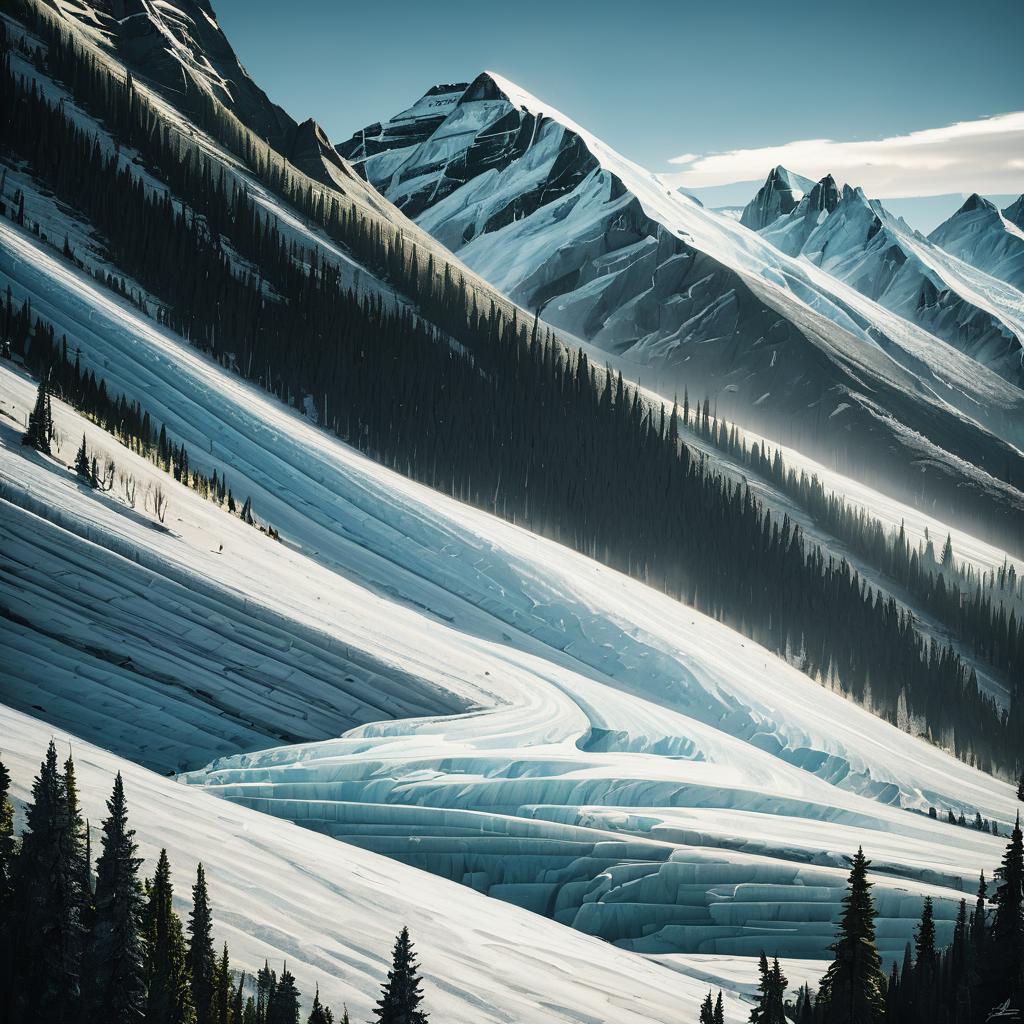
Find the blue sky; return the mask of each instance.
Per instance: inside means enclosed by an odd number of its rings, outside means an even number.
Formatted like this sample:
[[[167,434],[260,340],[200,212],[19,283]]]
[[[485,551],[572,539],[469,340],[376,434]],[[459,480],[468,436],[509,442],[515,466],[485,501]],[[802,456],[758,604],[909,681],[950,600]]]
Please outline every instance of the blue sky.
[[[876,140],[1024,109],[1024,77],[1019,50],[1024,33],[1024,3],[1014,0],[971,0],[970,4],[916,0],[847,3],[785,4],[742,0],[651,2],[590,0],[525,0],[497,5],[475,0],[332,2],[327,0],[212,0],[223,28],[252,76],[297,119],[313,115],[337,142],[365,124],[392,116],[436,82],[466,80],[490,67],[567,113],[617,149],[653,170],[687,172],[687,163],[670,165],[671,158],[765,148],[765,157],[793,140]],[[745,178],[760,155],[734,165],[718,160],[696,185]],[[991,159],[982,142],[973,142],[981,169]],[[988,182],[977,185],[979,191],[1020,191]]]

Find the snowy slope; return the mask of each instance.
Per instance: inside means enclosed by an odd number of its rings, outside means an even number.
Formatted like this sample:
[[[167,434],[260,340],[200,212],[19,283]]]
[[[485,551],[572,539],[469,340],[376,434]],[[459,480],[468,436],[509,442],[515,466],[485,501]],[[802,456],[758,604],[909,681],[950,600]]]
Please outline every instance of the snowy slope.
[[[1024,445],[1024,394],[985,367],[811,263],[788,257],[756,233],[696,203],[613,151],[566,116],[490,71],[469,85],[438,86],[393,120],[360,131],[338,149],[397,206],[512,299],[573,335],[649,369],[669,397],[676,390],[715,396],[729,416],[792,443],[809,439],[823,457],[856,437],[859,451],[887,468],[894,487],[906,476],[909,432],[936,447],[934,465],[953,466],[958,457],[1019,485],[1020,446]]]
[[[843,855],[859,842],[877,853],[886,952],[896,955],[911,934],[925,884],[937,897],[946,930],[959,892],[1000,855],[998,839],[926,819],[929,805],[1009,822],[1015,807],[1012,790],[852,706],[727,628],[580,556],[431,492],[371,463],[202,357],[12,229],[0,225],[0,281],[58,327],[112,386],[142,400],[205,471],[217,465],[283,537],[278,545],[174,484],[165,530],[157,528],[150,512],[83,489],[57,463],[26,454],[12,428],[0,432],[3,546],[13,566],[0,581],[3,604],[17,613],[0,619],[4,646],[14,652],[3,683],[4,701],[162,767],[268,745],[266,735],[280,723],[304,739],[318,739],[355,722],[404,713],[419,700],[428,717],[371,723],[341,738],[238,760],[226,757],[196,782],[468,883],[634,949],[754,954],[762,947],[821,957],[841,895]],[[4,404],[21,421],[33,394],[30,383],[3,372]],[[147,482],[158,472],[107,442],[108,453]],[[172,743],[165,751],[153,737],[154,716],[167,707]],[[63,409],[61,424],[68,458],[81,422]]]
[[[1024,293],[957,257],[970,250],[965,241],[951,255],[935,237],[927,239],[890,214],[878,200],[868,200],[861,189],[846,185],[840,190],[832,177],[828,175],[793,202],[770,205],[765,197],[780,191],[778,182],[788,180],[786,169],[776,168],[744,212],[744,223],[755,228],[783,253],[806,260],[994,370],[1017,386],[1024,382]],[[985,228],[986,239],[1005,222],[991,204],[979,199],[1002,224]]]
[[[975,194],[968,198],[958,210],[929,234],[929,240],[963,261],[1019,289],[1024,290],[1024,195],[1001,211],[992,202]]]
[[[752,964],[703,957],[695,973],[681,957],[669,968],[398,863],[223,802],[163,778],[81,739],[0,706],[0,732],[4,737],[3,760],[12,773],[14,800],[24,802],[50,738],[56,739],[62,757],[70,745],[76,764],[84,812],[96,829],[117,770],[123,775],[131,823],[149,874],[162,847],[169,851],[178,914],[187,914],[189,886],[199,860],[204,864],[213,903],[215,941],[228,941],[233,966],[252,976],[268,957],[277,971],[286,960],[307,1002],[318,983],[322,1000],[339,1014],[345,1002],[353,1020],[367,1020],[387,969],[393,937],[404,924],[410,928],[424,975],[425,1009],[436,1019],[457,1024],[670,1024],[695,1019],[711,977],[724,984],[729,1024],[744,1022],[750,1009],[730,992],[730,978],[738,978],[749,991]]]

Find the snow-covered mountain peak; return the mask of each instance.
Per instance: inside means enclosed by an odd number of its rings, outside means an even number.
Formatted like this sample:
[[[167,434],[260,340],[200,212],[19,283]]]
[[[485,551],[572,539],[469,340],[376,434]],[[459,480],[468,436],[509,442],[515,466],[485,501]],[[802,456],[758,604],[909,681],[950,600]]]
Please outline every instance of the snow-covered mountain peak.
[[[1003,210],[1003,216],[1010,222],[1024,231],[1024,193],[1016,201]]]
[[[815,183],[809,179],[794,173],[780,165],[772,169],[767,178],[765,183],[754,198],[743,211],[739,223],[754,230],[759,230],[767,226],[780,216],[786,215],[796,208],[805,195],[813,189]]]
[[[992,202],[984,198],[977,193],[973,193],[964,203],[957,213],[967,213],[976,210],[982,210],[993,213],[997,213],[998,209]]]
[[[990,200],[974,194],[951,216],[928,236],[929,240],[957,258],[1019,289],[1024,291],[1024,195],[1001,212]]]
[[[963,413],[1002,432],[1006,421],[999,409],[1024,403],[1022,394],[961,354],[808,261],[737,222],[703,207],[592,134],[570,117],[496,72],[486,71],[467,86],[435,86],[398,115],[360,130],[336,148],[373,186],[466,264],[522,307],[538,311],[553,326],[635,365],[647,383],[653,371],[660,391],[718,394],[720,408],[768,432],[793,429],[794,417],[814,420],[813,433],[821,436],[822,395],[827,395],[826,430],[848,437],[864,390],[887,394],[890,410],[917,402],[958,406],[941,443],[961,446]],[[841,193],[833,177],[817,183],[777,167],[762,191],[763,217],[778,209],[800,210],[809,231],[839,203]],[[860,244],[881,222],[860,192],[851,193],[866,222],[849,235]],[[909,413],[905,422],[914,432],[937,439],[934,412]],[[866,431],[880,430],[878,418],[864,410]]]
[[[777,201],[773,207],[766,200],[777,187],[778,175],[774,172],[744,210],[742,222],[754,228],[782,252],[807,260],[881,304],[996,370],[1014,383],[1022,381],[1021,346],[1024,335],[1024,295],[1002,283],[1018,284],[1011,272],[1017,266],[1003,261],[1004,273],[995,273],[976,252],[989,243],[1012,249],[1014,228],[991,202],[975,194],[928,239],[889,212],[879,200],[869,198],[861,187],[847,183],[840,192],[829,174],[787,212]],[[991,264],[999,266],[999,258],[994,255]]]

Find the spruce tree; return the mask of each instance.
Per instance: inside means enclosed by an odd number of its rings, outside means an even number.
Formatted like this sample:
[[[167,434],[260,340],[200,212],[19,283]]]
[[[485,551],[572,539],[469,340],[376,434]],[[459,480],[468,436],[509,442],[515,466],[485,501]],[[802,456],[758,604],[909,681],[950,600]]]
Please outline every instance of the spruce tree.
[[[795,1024],[814,1024],[815,1015],[814,1010],[814,1000],[809,986],[805,983],[798,992],[795,1016]]]
[[[970,940],[976,961],[983,959],[987,942],[987,886],[984,871],[980,872],[975,908],[971,916],[970,935]]]
[[[269,1001],[266,1022],[270,1024],[299,1024],[299,996],[294,977],[285,964],[281,975]]]
[[[782,971],[777,956],[773,961],[770,974],[770,997],[766,1021],[770,1024],[786,1024],[785,997],[788,980]]]
[[[936,987],[938,983],[938,958],[935,943],[935,934],[933,902],[931,896],[926,896],[923,903],[922,916],[915,935],[914,992],[915,1016],[923,1024],[930,1024],[934,1021],[936,1012]]]
[[[229,1024],[231,1012],[233,992],[231,978],[228,948],[226,942],[223,946],[222,955],[216,965],[215,980],[215,993],[216,1019],[219,1024]]]
[[[765,1024],[769,1019],[769,1005],[771,998],[771,973],[765,952],[762,950],[759,960],[759,976],[756,1005],[751,1009],[748,1019],[752,1024]]]
[[[317,985],[311,1010],[307,1020],[307,1024],[333,1024],[333,1016],[329,1008],[324,1007],[321,1003],[319,997],[319,989]]]
[[[88,828],[81,811],[77,781],[73,759],[70,754],[64,764],[64,777],[73,855],[76,871],[80,917],[85,928],[91,930],[94,913]]]
[[[1024,772],[1022,772],[1019,779],[1017,787],[1017,799],[1020,801],[1024,801]]]
[[[699,1018],[699,1024],[714,1024],[714,1006],[711,992],[709,991],[701,1006]]]
[[[264,967],[257,972],[257,996],[255,1008],[256,1012],[256,1017],[258,1024],[266,1024],[268,1011],[276,990],[277,981],[275,972],[269,967],[269,963],[265,961]]]
[[[147,995],[146,1024],[194,1024],[195,1016],[191,1000],[191,989],[187,961],[187,953],[181,920],[173,909],[173,891],[169,861],[165,850],[161,850],[153,879],[148,885],[146,913],[146,967]]]
[[[52,412],[49,391],[49,373],[44,372],[40,381],[34,406],[30,413],[27,429],[22,439],[23,444],[30,446],[45,454],[51,454],[51,443],[53,436]]]
[[[382,1024],[426,1024],[429,1015],[418,1009],[423,997],[420,988],[421,981],[418,972],[417,960],[407,928],[403,927],[394,944],[392,956],[392,966],[388,973],[386,982],[382,985],[381,996],[374,1011],[375,1018]]]
[[[212,934],[212,914],[203,865],[199,863],[197,867],[197,878],[192,890],[193,908],[189,917],[189,943],[187,960],[191,976],[193,1006],[195,1010],[197,1024],[216,1024],[215,985],[216,965]]]
[[[243,1020],[245,1000],[244,990],[246,981],[246,974],[242,972],[237,983],[233,989],[233,996],[230,1017],[231,1024],[242,1024]]]
[[[58,765],[55,745],[52,740],[32,788],[31,799],[26,808],[26,827],[15,866],[12,923],[13,970],[14,984],[11,991],[0,995],[9,999],[11,1020],[25,1022],[47,1021],[59,1024],[79,1021],[80,975],[84,936],[79,913],[76,867],[64,779]]]
[[[713,1018],[714,1024],[725,1024],[724,1013],[723,995],[721,990],[719,990],[715,1004]]]
[[[133,1024],[144,1020],[146,1002],[143,927],[143,899],[138,873],[142,860],[138,857],[134,831],[128,827],[126,802],[122,777],[118,772],[108,804],[108,816],[102,824],[102,847],[96,870],[95,921],[87,957],[87,1017],[95,1024]]]
[[[81,444],[76,454],[74,468],[78,476],[86,480],[91,480],[91,467],[88,455],[85,434],[83,433]]]
[[[822,980],[817,1003],[829,1024],[873,1024],[884,1019],[885,1005],[883,996],[885,981],[875,943],[874,910],[867,874],[869,863],[860,848],[852,862],[847,894],[843,901],[844,911],[839,925],[837,941],[831,946],[836,958]]]
[[[983,1007],[993,1008],[1009,1001],[1013,1009],[1024,1010],[1024,844],[1018,815],[1000,866],[997,870],[998,885],[992,899],[994,907],[989,941],[982,967]]]

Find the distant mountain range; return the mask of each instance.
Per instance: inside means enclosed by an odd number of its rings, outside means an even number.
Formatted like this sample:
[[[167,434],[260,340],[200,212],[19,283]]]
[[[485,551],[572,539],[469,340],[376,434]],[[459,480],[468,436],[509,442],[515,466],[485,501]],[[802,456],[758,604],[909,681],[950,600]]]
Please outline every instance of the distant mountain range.
[[[970,193],[958,192],[937,195],[878,197],[882,203],[894,216],[901,217],[913,228],[925,234],[929,233],[954,214],[970,197]],[[743,209],[764,183],[760,178],[712,186],[694,187],[681,187],[681,191],[697,200],[706,208],[738,216]],[[1001,209],[1017,199],[1013,194],[985,194],[983,197]],[[672,175],[666,175],[665,180],[670,181]]]
[[[869,200],[860,188],[839,187],[830,174],[815,183],[778,166],[741,213],[740,222],[765,237],[782,252],[805,259],[998,372],[1014,384],[1024,383],[1022,348],[1024,337],[1024,299],[1019,288],[1024,279],[1024,234],[1011,218],[1019,215],[1024,197],[1002,214],[993,204],[975,195],[927,238],[890,213],[879,200]]]
[[[802,257],[802,245],[786,247],[700,205],[614,151],[569,118],[501,76],[487,72],[468,83],[434,86],[406,110],[360,131],[337,148],[386,198],[513,300],[562,330],[628,363],[661,390],[713,395],[717,405],[744,421],[822,453],[840,451],[904,489],[908,460],[948,466],[950,453],[984,470],[966,489],[992,492],[993,477],[1021,485],[1024,395],[1015,384],[1014,359],[1020,342],[1010,300],[970,293],[962,278],[1012,290],[946,257],[938,270],[913,278],[908,269],[883,303],[881,288],[864,288],[863,273]],[[877,258],[883,266],[897,238],[917,262],[936,248],[869,205],[860,193],[841,194],[834,184],[815,200],[863,221],[863,236],[885,220]],[[814,183],[780,171],[753,202],[763,204],[758,227],[780,217],[805,218]],[[1004,376],[973,359],[979,354]],[[921,313],[905,317],[920,299]]]

